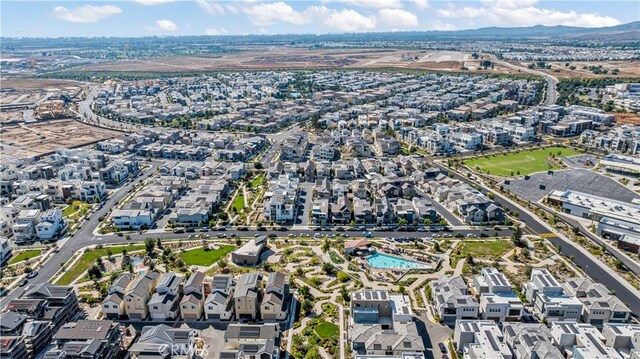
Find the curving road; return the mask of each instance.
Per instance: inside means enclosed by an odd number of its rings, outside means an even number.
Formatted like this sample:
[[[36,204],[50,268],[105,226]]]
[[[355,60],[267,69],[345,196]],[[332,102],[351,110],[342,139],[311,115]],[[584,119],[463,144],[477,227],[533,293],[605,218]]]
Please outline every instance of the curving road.
[[[542,71],[531,69],[513,64],[505,61],[499,60],[494,54],[489,54],[491,61],[499,65],[516,70],[538,76],[543,77],[547,82],[547,87],[545,99],[544,104],[549,105],[555,104],[557,100],[557,89],[558,79],[555,77]]]

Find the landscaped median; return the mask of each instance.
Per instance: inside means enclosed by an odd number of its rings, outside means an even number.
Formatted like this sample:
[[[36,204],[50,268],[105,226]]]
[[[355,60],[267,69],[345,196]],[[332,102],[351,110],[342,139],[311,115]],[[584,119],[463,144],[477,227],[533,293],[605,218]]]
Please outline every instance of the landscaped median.
[[[8,263],[9,265],[17,263],[31,259],[40,256],[43,252],[39,249],[35,249],[31,250],[26,250],[15,253],[14,254],[9,260]]]

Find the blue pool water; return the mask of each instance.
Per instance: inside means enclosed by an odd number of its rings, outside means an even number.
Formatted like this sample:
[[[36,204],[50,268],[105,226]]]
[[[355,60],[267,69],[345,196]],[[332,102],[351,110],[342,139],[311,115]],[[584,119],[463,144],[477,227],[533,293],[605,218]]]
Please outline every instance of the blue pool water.
[[[398,257],[393,256],[379,253],[375,253],[367,258],[367,261],[371,267],[377,268],[388,269],[422,269],[427,267],[420,263]]]

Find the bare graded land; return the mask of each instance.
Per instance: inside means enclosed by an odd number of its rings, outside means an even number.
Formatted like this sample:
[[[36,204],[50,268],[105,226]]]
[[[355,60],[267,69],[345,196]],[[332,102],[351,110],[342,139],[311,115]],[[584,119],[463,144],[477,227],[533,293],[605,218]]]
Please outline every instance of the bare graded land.
[[[1,128],[0,137],[0,154],[3,156],[12,156],[20,158],[27,158],[41,155],[52,152],[61,147],[70,148],[118,136],[119,132],[88,125],[71,119],[61,119],[59,120],[42,121],[34,123],[6,125]]]
[[[512,70],[498,66],[493,69],[475,71],[481,62],[472,58],[470,53],[451,51],[417,51],[390,49],[305,49],[281,47],[277,48],[270,48],[261,49],[253,48],[240,52],[211,56],[193,56],[169,57],[123,61],[114,62],[85,66],[73,71],[136,72],[168,72],[246,70],[291,69],[371,69],[394,68],[451,72],[459,72],[463,66],[475,72],[505,74]]]
[[[0,79],[0,88],[4,89],[27,90],[36,90],[53,91],[61,88],[72,87],[78,87],[82,86],[82,83],[75,81],[48,79]]]
[[[551,66],[551,69],[542,69],[541,71],[559,78],[617,78],[640,78],[640,61],[574,61],[552,62],[545,62]],[[600,66],[604,69],[608,70],[607,73],[594,74],[590,68]],[[526,67],[531,63],[529,62],[514,62],[514,64]],[[617,75],[611,74],[615,68],[619,71]],[[574,70],[570,68],[575,67]]]

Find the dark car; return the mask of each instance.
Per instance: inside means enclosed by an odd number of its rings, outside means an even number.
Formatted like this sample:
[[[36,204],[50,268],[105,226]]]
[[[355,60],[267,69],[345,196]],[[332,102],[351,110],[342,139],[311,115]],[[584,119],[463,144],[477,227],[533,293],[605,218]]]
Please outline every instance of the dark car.
[[[441,353],[445,354],[447,353],[447,349],[446,347],[443,343],[439,343],[438,345]]]
[[[196,231],[192,228],[189,228],[184,231],[191,233]]]
[[[179,234],[184,233],[184,230],[182,229],[175,229],[174,228],[173,233]]]
[[[258,226],[257,231],[266,231],[267,230],[266,227],[259,227]]]
[[[248,231],[248,228],[246,227],[238,227],[237,230],[240,231]]]
[[[20,287],[22,287],[26,285],[27,283],[28,285],[28,281],[29,280],[26,279],[22,280],[19,284]]]

